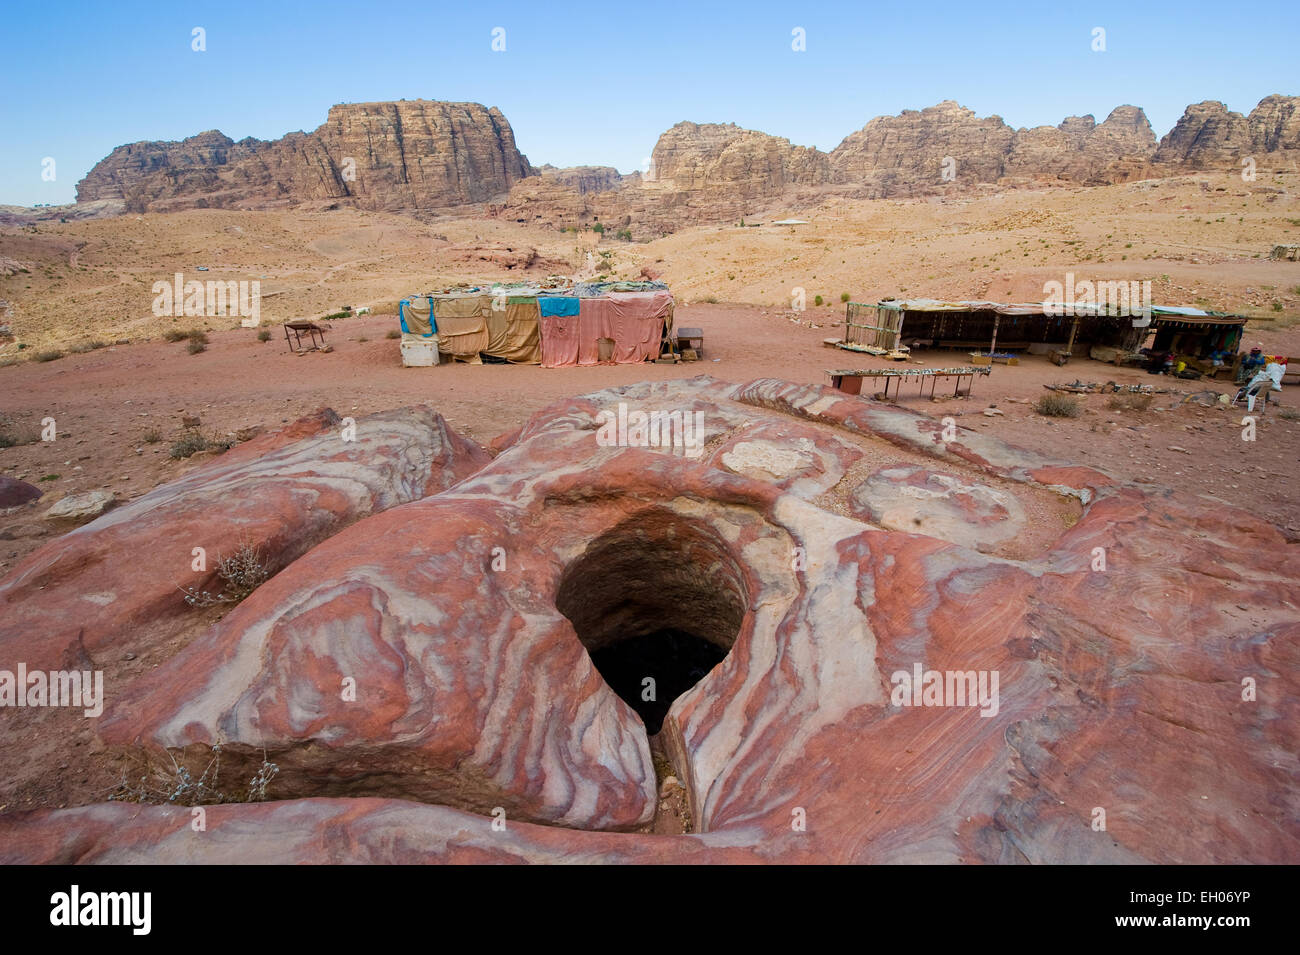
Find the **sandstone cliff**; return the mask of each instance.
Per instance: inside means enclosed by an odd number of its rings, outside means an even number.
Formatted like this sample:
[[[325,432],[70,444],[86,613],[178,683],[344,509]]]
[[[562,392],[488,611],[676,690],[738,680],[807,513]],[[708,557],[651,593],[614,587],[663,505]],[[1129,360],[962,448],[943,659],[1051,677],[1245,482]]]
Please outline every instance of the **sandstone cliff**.
[[[1125,166],[1140,167],[1153,156],[1157,148],[1157,141],[1148,119],[1140,108],[1126,105],[1118,107],[1099,126],[1092,115],[1068,117],[1056,127],[1044,126],[1018,130],[1003,168],[1004,174],[1034,178],[1058,178],[1086,184],[1102,184],[1126,179]]]
[[[202,206],[254,208],[312,200],[338,201],[368,209],[416,212],[487,203],[490,215],[559,227],[600,223],[644,237],[701,222],[723,221],[812,204],[828,194],[889,198],[1050,181],[1092,185],[1216,166],[1235,167],[1244,157],[1300,153],[1300,97],[1268,96],[1246,118],[1215,101],[1193,104],[1159,145],[1143,110],[1130,104],[1118,107],[1099,125],[1091,115],[1068,117],[1058,125],[1015,130],[997,116],[982,117],[952,101],[871,120],[828,153],[732,124],[677,123],[658,138],[647,175],[622,176],[612,167],[533,168],[518,150],[511,127],[499,110],[474,104],[415,101],[339,105],[330,110],[326,123],[311,133],[292,133],[272,142],[247,139],[236,143],[215,130],[177,143],[143,142],[117,148],[91,171],[78,187],[78,201],[121,200],[129,210],[164,210]]]
[[[1176,125],[1162,141],[1155,157],[1157,162],[1185,164],[1193,167],[1232,164],[1240,157],[1252,151],[1250,132],[1246,119],[1239,113],[1227,110],[1223,103],[1216,101],[1204,101],[1197,104],[1189,105]]]
[[[96,166],[78,186],[78,201],[123,197],[131,208],[162,210],[194,206],[255,207],[286,200],[347,199],[360,208],[387,210],[420,210],[482,202],[507,192],[511,185],[534,171],[518,150],[509,124],[499,110],[477,104],[417,101],[332,106],[325,124],[311,133],[292,133],[269,144],[250,139],[237,144],[216,131],[177,143],[140,143],[118,148]]]
[[[1189,106],[1174,128],[1162,141],[1155,158],[1158,162],[1182,164],[1195,169],[1215,165],[1234,165],[1247,156],[1258,157],[1272,153],[1283,153],[1300,150],[1300,97],[1283,96],[1274,94],[1264,98],[1247,117],[1229,110],[1219,101],[1207,101]]]
[[[653,179],[676,191],[685,193],[724,189],[730,198],[747,199],[775,195],[789,186],[822,184],[830,181],[830,165],[827,155],[813,148],[794,146],[786,139],[728,124],[700,124],[682,121],[661,135],[653,151],[651,172]]]
[[[250,138],[237,143],[217,130],[210,130],[177,142],[148,141],[119,146],[97,164],[77,186],[77,202],[89,202],[107,199],[129,200],[133,195],[147,194],[152,198],[175,190],[174,182],[196,172],[201,175],[189,182],[207,182],[206,173],[253,155],[272,144]]]
[[[876,195],[887,196],[946,182],[944,170],[965,182],[991,182],[1000,178],[1017,134],[998,117],[978,118],[974,112],[948,100],[920,111],[906,110],[898,116],[876,118],[844,139],[829,156],[837,182],[866,183]]]

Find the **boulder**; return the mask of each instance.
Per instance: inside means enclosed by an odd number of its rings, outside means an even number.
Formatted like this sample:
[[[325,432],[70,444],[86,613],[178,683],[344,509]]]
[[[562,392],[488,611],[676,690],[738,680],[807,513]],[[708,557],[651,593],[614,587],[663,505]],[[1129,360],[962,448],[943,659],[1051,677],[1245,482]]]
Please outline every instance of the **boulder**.
[[[41,497],[43,493],[38,487],[24,481],[5,476],[0,476],[0,508],[18,507],[37,499]]]
[[[45,517],[50,520],[81,522],[93,519],[101,515],[114,504],[115,498],[112,492],[100,490],[93,490],[87,492],[69,495],[61,499],[45,512]]]

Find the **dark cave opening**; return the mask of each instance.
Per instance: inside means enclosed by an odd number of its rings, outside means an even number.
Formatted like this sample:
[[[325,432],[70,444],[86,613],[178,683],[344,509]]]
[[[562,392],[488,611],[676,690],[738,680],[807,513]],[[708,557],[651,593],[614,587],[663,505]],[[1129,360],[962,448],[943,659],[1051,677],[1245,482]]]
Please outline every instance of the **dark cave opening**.
[[[672,513],[653,511],[637,515],[598,537],[564,572],[557,592],[556,607],[568,618],[608,686],[640,716],[649,735],[657,734],[673,702],[694,686],[724,659],[738,637],[748,607],[744,573],[723,542],[709,531],[696,528]]]
[[[688,632],[674,629],[664,629],[611,643],[591,653],[592,661],[612,690],[638,713],[650,735],[658,733],[672,703],[706,676],[726,655],[726,651],[716,644]]]

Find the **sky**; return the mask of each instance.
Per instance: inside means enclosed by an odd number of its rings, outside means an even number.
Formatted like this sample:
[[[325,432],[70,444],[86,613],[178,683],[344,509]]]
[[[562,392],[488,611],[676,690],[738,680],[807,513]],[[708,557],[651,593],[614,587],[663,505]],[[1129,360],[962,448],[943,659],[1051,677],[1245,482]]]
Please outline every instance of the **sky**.
[[[116,146],[140,140],[174,140],[215,128],[234,138],[270,139],[321,125],[333,103],[410,99],[468,101],[501,108],[532,165],[611,165],[626,173],[643,167],[659,134],[679,121],[732,122],[828,151],[872,118],[953,99],[982,116],[999,115],[1013,127],[1058,124],[1065,116],[1093,114],[1100,123],[1116,105],[1144,107],[1158,137],[1169,131],[1188,104],[1214,98],[1245,114],[1268,93],[1300,94],[1300,22],[1293,3],[1210,4],[1204,0],[1163,3],[794,2],[773,0],[616,3],[312,2],[124,3],[13,3],[0,24],[0,205],[73,202],[76,182]],[[1104,50],[1095,50],[1095,28],[1104,29]],[[795,50],[795,30],[803,30],[805,50]]]

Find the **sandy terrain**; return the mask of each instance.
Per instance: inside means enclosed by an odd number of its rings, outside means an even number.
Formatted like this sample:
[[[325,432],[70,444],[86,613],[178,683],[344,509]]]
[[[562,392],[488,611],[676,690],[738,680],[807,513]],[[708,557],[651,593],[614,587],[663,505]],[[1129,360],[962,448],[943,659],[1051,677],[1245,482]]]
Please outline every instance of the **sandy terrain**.
[[[182,344],[150,343],[114,347],[46,363],[29,362],[0,371],[0,403],[13,427],[35,429],[46,415],[57,422],[57,441],[0,449],[0,473],[38,483],[46,497],[0,517],[0,573],[55,532],[38,516],[63,494],[104,487],[128,501],[204,460],[173,461],[167,451],[182,431],[181,415],[199,415],[205,434],[220,436],[260,424],[270,429],[324,404],[354,416],[415,402],[429,402],[460,432],[482,443],[523,423],[531,413],[558,398],[628,382],[708,374],[734,382],[772,375],[798,382],[827,383],[827,368],[868,366],[877,360],[824,347],[828,329],[793,323],[786,314],[746,306],[699,305],[679,307],[677,323],[707,330],[705,360],[697,363],[557,369],[533,366],[447,365],[427,369],[401,368],[397,342],[383,337],[395,324],[387,315],[336,321],[330,336],[335,352],[294,356],[280,338],[262,344],[250,329],[213,332],[208,350],[191,356]],[[1300,421],[1283,417],[1299,404],[1289,388],[1280,407],[1261,417],[1257,442],[1241,440],[1240,411],[1204,408],[1165,394],[1145,413],[1109,410],[1104,396],[1084,396],[1085,413],[1076,419],[1045,419],[1030,408],[1049,382],[1096,381],[1140,382],[1195,391],[1229,391],[1228,384],[1180,381],[1084,360],[1059,369],[1043,358],[1027,357],[1017,366],[995,366],[990,377],[977,380],[972,398],[930,400],[905,390],[899,403],[939,416],[953,414],[962,426],[987,431],[1016,444],[1115,473],[1245,506],[1300,536],[1300,502],[1293,479],[1300,450]],[[1259,334],[1269,350],[1300,352],[1299,329]],[[964,355],[926,352],[927,364],[959,364]],[[1005,413],[993,418],[982,414],[992,404]],[[157,431],[161,440],[147,443],[148,432]]]
[[[0,264],[10,259],[28,271],[0,272],[0,298],[13,302],[15,343],[0,347],[0,363],[13,355],[85,341],[158,338],[167,325],[152,316],[152,284],[181,272],[188,279],[261,281],[264,322],[332,314],[343,305],[393,307],[397,299],[439,283],[523,279],[524,267],[505,268],[527,249],[538,258],[526,275],[590,272],[608,256],[611,276],[637,278],[645,267],[669,281],[680,302],[722,301],[788,309],[795,287],[838,306],[842,293],[868,303],[889,296],[1041,301],[1045,280],[1063,281],[1067,270],[1084,279],[1151,279],[1154,303],[1195,305],[1274,319],[1300,320],[1300,265],[1267,259],[1273,244],[1300,243],[1300,174],[1286,173],[1248,184],[1226,172],[1092,188],[1013,190],[989,196],[876,201],[835,199],[796,213],[810,222],[802,226],[701,226],[648,242],[627,242],[495,220],[441,217],[425,224],[401,216],[351,211],[235,212],[203,210],[0,229]],[[209,320],[209,327],[230,328],[230,320]]]
[[[879,360],[825,348],[821,339],[840,334],[841,292],[866,302],[892,295],[1039,301],[1043,283],[1072,271],[1080,278],[1151,278],[1157,304],[1191,304],[1256,315],[1245,336],[1271,352],[1300,355],[1300,264],[1267,259],[1272,244],[1300,242],[1300,176],[1289,174],[1246,185],[1227,173],[1099,188],[1014,191],[983,197],[890,201],[834,201],[800,213],[810,224],[796,227],[703,226],[647,243],[630,243],[491,220],[442,218],[426,224],[395,215],[338,210],[249,213],[206,210],[0,229],[0,260],[27,270],[0,276],[0,296],[14,304],[14,341],[0,347],[0,429],[29,435],[47,415],[57,419],[58,441],[0,449],[0,473],[38,483],[48,493],[36,503],[0,516],[0,572],[54,532],[38,516],[63,494],[103,487],[129,500],[200,462],[169,459],[184,414],[199,415],[209,436],[281,423],[322,405],[359,415],[417,401],[428,401],[460,431],[484,444],[556,398],[637,380],[708,374],[736,382],[764,376],[825,384],[827,368],[869,366]],[[644,267],[662,276],[678,295],[677,323],[706,329],[705,362],[560,370],[508,365],[402,369],[390,313],[334,322],[331,354],[291,355],[276,326],[285,319],[322,316],[346,304],[390,312],[400,297],[441,283],[590,272],[606,251],[612,276],[638,277]],[[1161,398],[1146,413],[1111,411],[1104,396],[1086,397],[1079,419],[1044,419],[1029,408],[1048,382],[1112,380],[1227,392],[1228,384],[1172,381],[1084,360],[1060,370],[1039,357],[978,380],[973,399],[930,401],[905,392],[901,401],[1042,452],[1245,506],[1300,535],[1300,498],[1294,490],[1300,423],[1272,410],[1261,422],[1258,442],[1241,441],[1240,414]],[[261,280],[263,321],[276,337],[264,344],[232,318],[155,318],[151,284],[178,271],[188,278]],[[212,344],[197,356],[160,340],[164,330],[207,327]],[[809,310],[790,312],[790,289],[805,288]],[[924,353],[927,364],[963,364],[965,355]],[[76,355],[70,349],[93,340],[128,343]],[[69,353],[55,361],[33,362],[27,356],[53,347]],[[536,257],[531,267],[503,267],[521,252]],[[995,418],[981,414],[990,403],[1005,413]],[[1300,405],[1289,388],[1282,405]]]

